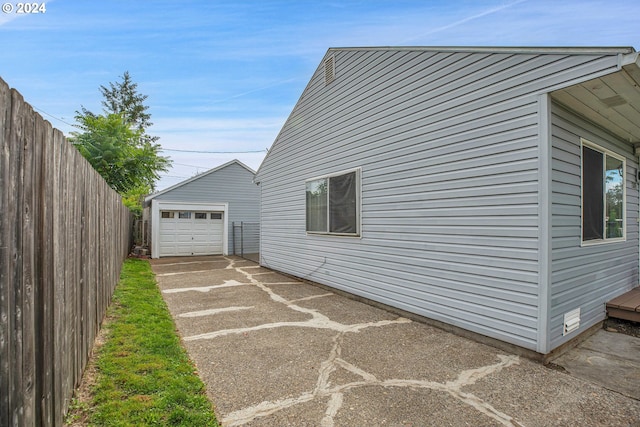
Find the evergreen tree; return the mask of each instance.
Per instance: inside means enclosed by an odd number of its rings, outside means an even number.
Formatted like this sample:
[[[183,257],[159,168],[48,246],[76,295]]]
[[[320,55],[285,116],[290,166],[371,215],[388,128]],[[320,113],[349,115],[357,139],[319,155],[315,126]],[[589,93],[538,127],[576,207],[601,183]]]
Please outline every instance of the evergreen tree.
[[[72,132],[71,141],[114,190],[120,193],[136,212],[141,210],[140,202],[141,196],[152,192],[161,172],[166,172],[171,164],[171,160],[160,155],[161,146],[156,143],[159,137],[149,136],[146,132],[147,128],[152,125],[150,121],[151,116],[147,111],[149,107],[143,103],[148,97],[137,92],[137,83],[133,82],[128,72],[124,72],[121,82],[109,83],[109,87],[101,86],[100,90],[104,98],[102,102],[104,109],[102,114],[96,114],[82,107],[76,114],[78,132]]]
[[[137,93],[137,83],[133,83],[128,71],[124,71],[121,82],[109,83],[109,88],[101,85],[100,90],[104,98],[102,102],[105,113],[112,113],[122,115],[124,121],[130,125],[144,132],[153,124],[150,121],[151,116],[147,111],[149,107],[143,104],[149,96]]]

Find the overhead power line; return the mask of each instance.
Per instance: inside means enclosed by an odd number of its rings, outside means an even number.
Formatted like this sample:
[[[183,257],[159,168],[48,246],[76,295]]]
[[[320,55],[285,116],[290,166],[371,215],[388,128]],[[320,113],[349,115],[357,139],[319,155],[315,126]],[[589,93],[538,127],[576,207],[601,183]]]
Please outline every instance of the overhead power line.
[[[195,150],[174,149],[164,148],[160,148],[159,152],[160,151],[183,152],[189,153],[208,154],[237,154],[260,153],[266,153],[267,151],[266,149],[262,150],[234,151],[217,151]]]
[[[43,114],[61,122],[73,127],[76,127],[76,125],[70,123],[45,111],[37,107],[32,105],[33,108]]]

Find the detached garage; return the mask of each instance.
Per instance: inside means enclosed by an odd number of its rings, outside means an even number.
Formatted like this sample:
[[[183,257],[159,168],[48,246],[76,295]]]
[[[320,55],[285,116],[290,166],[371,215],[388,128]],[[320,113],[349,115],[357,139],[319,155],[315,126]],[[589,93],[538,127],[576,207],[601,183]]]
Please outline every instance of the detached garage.
[[[227,163],[147,197],[145,201],[145,211],[150,223],[150,237],[151,257],[156,258],[170,256],[184,256],[228,254],[233,244],[233,235],[232,228],[234,223],[259,223],[259,188],[253,183],[256,172],[236,159]]]

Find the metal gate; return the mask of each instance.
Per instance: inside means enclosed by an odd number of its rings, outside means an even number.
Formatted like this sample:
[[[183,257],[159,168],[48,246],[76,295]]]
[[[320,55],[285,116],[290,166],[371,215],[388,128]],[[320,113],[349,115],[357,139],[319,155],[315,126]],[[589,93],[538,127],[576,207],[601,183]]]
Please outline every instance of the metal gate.
[[[233,254],[256,261],[259,261],[258,252],[259,254],[260,232],[260,222],[242,222],[232,222],[232,232]]]

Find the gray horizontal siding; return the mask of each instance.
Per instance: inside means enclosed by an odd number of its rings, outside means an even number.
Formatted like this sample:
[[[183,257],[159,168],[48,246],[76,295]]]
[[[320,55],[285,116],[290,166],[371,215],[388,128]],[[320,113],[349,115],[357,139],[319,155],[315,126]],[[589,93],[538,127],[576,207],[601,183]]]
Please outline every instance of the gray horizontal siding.
[[[562,336],[563,318],[564,313],[579,307],[581,311],[581,328],[585,329],[604,319],[606,315],[605,302],[638,284],[638,191],[635,187],[635,172],[638,167],[630,145],[597,128],[570,112],[554,105],[552,109],[553,117],[552,177],[553,181],[552,208],[552,276],[550,316],[550,335],[552,347],[562,344],[575,335]],[[627,177],[626,181],[627,199],[627,242],[581,247],[581,164],[580,141],[581,137],[627,157]]]
[[[257,185],[253,183],[254,174],[242,166],[236,163],[230,163],[229,165],[186,183],[157,196],[157,200],[188,203],[228,203],[228,224],[229,252],[233,247],[233,238],[232,223],[241,221],[258,223],[260,219],[260,190]],[[258,251],[258,243],[254,241],[248,243],[245,253]]]
[[[613,65],[609,58],[583,56],[488,54],[342,50],[334,52],[337,79],[325,88],[321,66],[311,80],[260,169],[262,222],[261,251],[264,265],[528,348],[536,349],[538,298],[538,138],[537,92],[579,77],[581,72],[596,72]],[[356,167],[362,168],[362,238],[305,235],[305,179]]]

